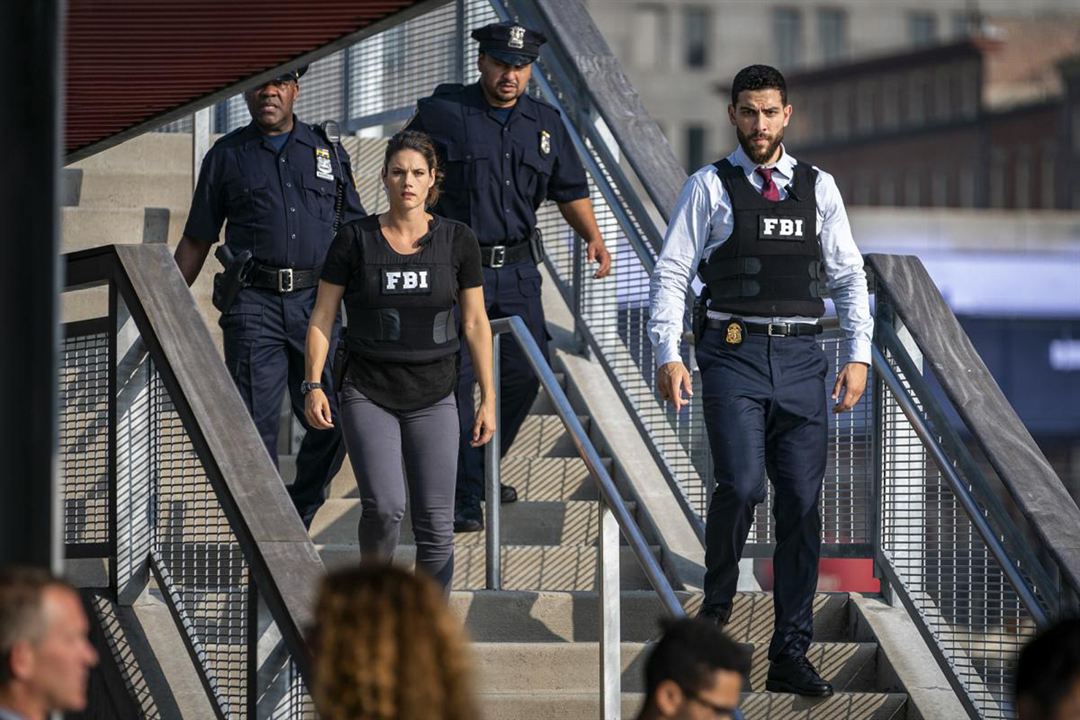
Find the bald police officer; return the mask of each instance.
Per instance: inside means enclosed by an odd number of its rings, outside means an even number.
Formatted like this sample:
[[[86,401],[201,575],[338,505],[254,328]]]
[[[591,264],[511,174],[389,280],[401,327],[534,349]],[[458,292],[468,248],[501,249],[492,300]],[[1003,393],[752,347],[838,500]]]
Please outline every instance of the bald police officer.
[[[792,112],[783,76],[773,68],[756,64],[740,71],[734,79],[728,115],[740,144],[728,157],[698,170],[687,180],[675,207],[652,279],[649,334],[655,350],[659,394],[680,410],[692,393],[691,376],[679,358],[686,293],[695,274],[704,282],[707,313],[702,319],[695,355],[702,375],[704,416],[714,460],[715,488],[706,519],[706,571],[701,616],[721,625],[729,621],[738,575],[738,564],[757,505],[766,498],[766,473],[775,487],[776,546],[774,556],[775,627],[769,650],[768,691],[827,696],[833,692],[805,657],[813,631],[812,601],[817,581],[821,526],[819,503],[827,452],[826,357],[816,342],[826,289],[835,303],[842,333],[844,362],[832,392],[837,413],[852,408],[865,390],[872,328],[862,257],[854,243],[842,199],[832,176],[789,155],[781,142]]]
[[[208,152],[202,165],[185,231],[174,256],[189,286],[196,279],[225,222],[225,256],[239,259],[221,278],[236,280],[226,307],[221,306],[221,287],[215,293],[215,304],[220,306],[226,364],[275,465],[282,394],[288,389],[294,414],[308,429],[296,459],[296,479],[288,491],[306,527],[324,501],[325,487],[340,467],[345,452],[339,429],[312,430],[304,417],[304,353],[308,320],[314,303],[319,274],[337,225],[366,216],[356,191],[347,154],[339,143],[331,143],[321,129],[298,120],[292,112],[304,68],[284,74],[244,93],[253,122],[221,138]],[[331,386],[329,366],[323,373],[323,385]]]
[[[586,242],[588,261],[599,263],[594,278],[609,274],[611,259],[595,220],[584,170],[556,108],[525,93],[544,35],[513,22],[491,24],[473,31],[472,36],[479,44],[477,66],[481,79],[472,85],[448,84],[437,86],[432,96],[421,99],[408,128],[427,132],[437,144],[446,170],[442,196],[434,211],[469,225],[479,240],[484,268],[484,292],[489,318],[521,315],[540,348],[547,354],[547,337],[540,295],[541,278],[537,266],[536,210],[544,200],[554,200],[568,223]],[[474,372],[467,352],[463,351],[460,382],[457,391],[462,439],[458,473],[455,532],[482,530],[483,451],[469,444],[472,425]],[[501,445],[504,454],[511,445],[537,393],[539,384],[516,343],[508,337],[501,345]],[[514,488],[502,486],[501,502],[516,501]]]

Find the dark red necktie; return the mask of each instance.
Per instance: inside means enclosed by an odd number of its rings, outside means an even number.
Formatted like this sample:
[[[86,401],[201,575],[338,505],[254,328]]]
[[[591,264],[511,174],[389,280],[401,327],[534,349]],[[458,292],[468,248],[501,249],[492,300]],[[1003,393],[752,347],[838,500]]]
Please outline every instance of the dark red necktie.
[[[768,168],[760,167],[755,170],[764,179],[764,184],[762,190],[762,196],[766,199],[774,202],[778,202],[780,197],[778,188],[772,178],[772,174],[775,168]]]

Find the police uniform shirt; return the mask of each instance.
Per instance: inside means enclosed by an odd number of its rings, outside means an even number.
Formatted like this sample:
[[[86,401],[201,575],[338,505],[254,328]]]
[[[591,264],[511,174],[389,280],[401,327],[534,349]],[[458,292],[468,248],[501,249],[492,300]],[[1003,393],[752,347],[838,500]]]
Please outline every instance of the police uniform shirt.
[[[355,188],[348,155],[339,143],[337,151],[341,166],[334,170],[334,150],[320,133],[294,117],[293,129],[279,153],[253,122],[225,136],[210,149],[203,162],[184,234],[195,239],[211,243],[218,241],[222,224],[226,223],[225,240],[235,252],[251,249],[255,259],[268,266],[310,269],[320,267],[331,243],[337,190],[335,178],[345,177],[342,223],[366,216]]]
[[[683,186],[670,220],[663,248],[650,281],[650,315],[648,333],[654,348],[657,367],[672,361],[680,361],[679,347],[683,331],[686,292],[702,260],[729,239],[734,226],[734,216],[728,194],[714,167],[711,163],[695,172]],[[842,198],[832,176],[816,167],[817,173],[815,195],[817,210],[817,226],[828,287],[836,308],[842,334],[841,363],[853,361],[870,364],[873,322],[869,312],[868,295],[862,257],[853,239]],[[781,201],[787,197],[787,186],[792,181],[797,160],[781,147],[782,155],[773,167],[772,178],[779,190]],[[757,167],[740,146],[726,159],[744,171],[756,191],[761,192],[764,181],[756,171]],[[768,318],[746,316],[744,320],[757,323],[780,322],[816,322],[815,318],[793,317]],[[710,310],[711,317],[727,317]]]
[[[545,199],[563,203],[589,197],[584,169],[556,108],[527,94],[520,96],[503,123],[499,118],[499,111],[488,104],[479,84],[465,85],[441,85],[433,95],[418,102],[418,111],[407,128],[425,132],[432,137],[438,147],[445,171],[442,195],[435,209],[441,215],[465,223],[471,227],[481,245],[511,245],[528,240],[536,224],[536,210]]]
[[[458,377],[458,353],[453,353],[431,362],[421,363],[380,362],[366,359],[354,353],[349,358],[348,373],[355,386],[378,405],[397,410],[415,410],[432,404],[453,392]],[[378,216],[373,215],[358,222],[344,226],[335,239],[326,257],[321,277],[324,281],[346,287],[352,283],[364,281],[361,234],[376,234],[380,242],[387,243],[381,232]],[[425,245],[452,241],[453,276],[457,279],[453,294],[456,302],[460,289],[483,287],[483,275],[479,248],[475,236],[466,225],[434,216],[429,226],[429,239],[420,241]],[[422,249],[415,254],[418,262],[424,253]]]

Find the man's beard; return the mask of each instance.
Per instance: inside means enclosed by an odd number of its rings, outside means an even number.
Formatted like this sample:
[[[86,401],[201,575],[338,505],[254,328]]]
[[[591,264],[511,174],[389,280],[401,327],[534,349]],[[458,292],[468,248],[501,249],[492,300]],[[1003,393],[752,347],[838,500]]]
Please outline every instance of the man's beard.
[[[751,142],[751,137],[747,136],[740,130],[736,128],[737,137],[741,146],[750,159],[756,164],[760,165],[766,163],[773,155],[782,142],[784,137],[784,132],[782,128],[775,138],[764,149],[759,150]]]

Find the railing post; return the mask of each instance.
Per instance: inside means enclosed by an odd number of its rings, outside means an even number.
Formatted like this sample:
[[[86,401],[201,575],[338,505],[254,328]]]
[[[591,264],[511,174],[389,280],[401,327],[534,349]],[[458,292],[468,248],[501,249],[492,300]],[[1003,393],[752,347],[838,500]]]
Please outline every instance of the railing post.
[[[585,353],[588,347],[582,330],[584,297],[584,280],[585,270],[584,247],[581,236],[575,231],[573,237],[571,280],[571,300],[573,320],[574,351],[578,353]]]
[[[486,513],[486,586],[488,590],[501,590],[501,561],[500,502],[501,420],[499,391],[501,371],[500,353],[501,334],[494,334],[492,340],[493,364],[493,383],[495,391],[496,424],[494,434],[485,447]],[[472,397],[461,399],[466,402],[472,402]]]
[[[619,546],[620,534],[618,523],[610,507],[601,499],[599,503],[599,564],[598,575],[600,639],[600,720],[619,720],[621,716],[621,630]]]
[[[193,190],[197,183],[202,161],[210,148],[210,116],[211,108],[207,107],[196,111],[192,117],[192,146],[193,150],[192,159],[192,184]]]

